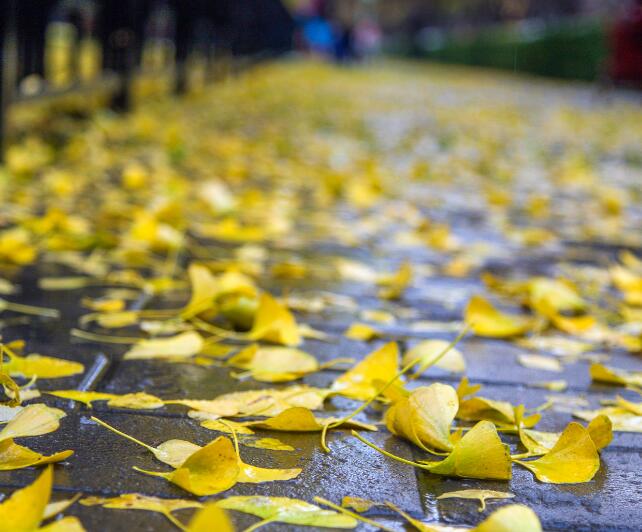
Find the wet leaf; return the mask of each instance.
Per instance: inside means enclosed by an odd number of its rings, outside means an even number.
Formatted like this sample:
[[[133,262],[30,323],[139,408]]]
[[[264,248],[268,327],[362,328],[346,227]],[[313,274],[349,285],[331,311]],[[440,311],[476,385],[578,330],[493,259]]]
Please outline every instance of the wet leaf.
[[[295,346],[301,343],[301,336],[295,319],[293,315],[284,305],[280,303],[269,294],[263,293],[260,298],[259,305],[252,328],[248,334],[249,338],[253,340],[262,340],[284,345],[289,346]]]
[[[588,430],[577,423],[571,422],[560,436],[553,448],[540,458],[531,461],[515,460],[515,462],[527,468],[542,482],[559,484],[588,482],[592,479],[599,468],[600,462],[596,447]]]
[[[230,358],[227,363],[232,366],[247,370],[254,379],[261,382],[286,382],[300,378],[319,369],[319,365],[315,357],[298,349],[286,347],[266,347],[255,345],[251,345]]]
[[[626,409],[618,407],[607,407],[603,409],[574,411],[573,416],[587,421],[591,421],[602,415],[607,416],[611,422],[613,431],[642,433],[642,418],[639,414],[633,413]]]
[[[523,335],[531,328],[532,324],[530,319],[523,316],[503,313],[498,310],[489,302],[480,296],[474,296],[470,300],[465,310],[465,321],[470,325],[472,330],[476,335],[490,337],[503,338]]]
[[[165,404],[181,404],[200,412],[211,414],[214,419],[221,417],[248,416],[256,415],[269,416],[277,415],[287,409],[295,406],[299,406],[314,410],[321,408],[328,394],[327,390],[298,385],[280,389],[253,390],[242,392],[234,392],[222,395],[212,400],[203,400],[181,399],[165,401]]]
[[[359,513],[363,513],[366,512],[375,506],[378,506],[378,504],[372,501],[358,497],[345,496],[342,500],[341,506],[347,508],[352,509]]]
[[[238,480],[240,472],[233,444],[228,438],[221,436],[193,453],[172,472],[165,473],[145,470],[135,467],[136,470],[149,475],[163,478],[191,493],[198,496],[215,495],[232,487]]]
[[[0,442],[15,438],[37,436],[53,432],[59,428],[59,420],[67,415],[62,410],[55,408],[49,407],[43,404],[33,404],[25,407],[18,412],[5,426],[0,433]]]
[[[87,497],[80,500],[80,504],[87,506],[92,506],[99,505],[105,508],[113,509],[134,510],[142,510],[160,513],[165,516],[168,520],[182,529],[176,518],[172,514],[172,512],[184,509],[195,508],[202,508],[203,504],[197,501],[192,501],[181,499],[163,499],[135,493],[127,493],[118,496],[109,498],[95,497]]]
[[[53,472],[49,465],[31,485],[13,492],[9,498],[0,503],[0,522],[3,530],[14,532],[81,532],[85,530],[79,520],[75,517],[66,517],[43,527],[38,527],[42,520],[49,517],[47,508],[51,493]]]
[[[442,340],[425,340],[415,345],[404,354],[401,365],[406,366],[414,360],[418,360],[415,375],[421,375],[437,356],[448,347],[449,342]],[[463,373],[466,369],[466,363],[462,353],[455,348],[452,348],[433,365],[452,373]]]
[[[5,347],[5,353],[9,356],[9,360],[4,363],[4,370],[12,376],[28,378],[34,377],[41,378],[60,378],[78,374],[84,372],[84,367],[81,363],[61,359],[33,354],[23,357],[18,355],[11,350]]]
[[[367,400],[379,390],[374,382],[379,381],[385,382],[399,371],[399,355],[397,343],[391,342],[374,351],[337,379],[333,384],[331,388],[334,392],[347,397],[359,400]]]
[[[417,388],[409,396],[394,403],[388,410],[385,417],[386,426],[392,433],[408,440],[423,449],[427,448],[448,451],[452,450],[452,444],[450,440],[450,427],[457,413],[459,403],[457,393],[453,387],[439,383],[435,383],[429,386]]]
[[[328,417],[318,418],[308,409],[301,407],[293,407],[282,412],[276,416],[264,420],[245,423],[245,425],[255,428],[269,430],[288,432],[318,432],[322,430],[324,426],[332,423],[336,423],[341,420],[335,417]],[[332,428],[352,428],[375,431],[377,430],[376,426],[364,423],[354,420],[349,420]]]
[[[266,521],[291,524],[295,525],[334,528],[351,529],[357,527],[357,521],[353,518],[330,510],[326,510],[301,500],[282,497],[250,496],[236,496],[223,499],[216,503],[219,508],[238,511],[256,516]]]
[[[74,454],[74,451],[70,450],[59,452],[49,456],[43,455],[23,446],[17,444],[11,439],[5,439],[0,444],[0,471],[12,470],[58,462],[62,461]]]
[[[377,280],[377,283],[382,287],[378,293],[381,298],[393,300],[401,297],[406,289],[412,281],[413,274],[412,267],[409,262],[404,262],[394,274],[380,276]]]
[[[505,506],[492,513],[487,519],[478,526],[471,532],[513,532],[518,530],[521,532],[541,532],[542,528],[538,516],[529,508],[522,505],[515,504]]]
[[[43,471],[33,483],[26,487],[15,491],[10,497],[0,503],[0,522],[6,531],[27,532],[37,530],[42,519],[51,493],[53,473],[50,466]]]
[[[590,374],[593,381],[625,386],[629,385],[636,386],[642,386],[642,372],[629,372],[624,370],[608,367],[598,363],[593,363],[590,367]]]
[[[476,489],[464,489],[466,490],[461,490],[444,493],[438,496],[437,499],[439,500],[451,498],[458,498],[478,500],[480,504],[479,512],[483,512],[486,507],[486,500],[491,499],[507,499],[516,497],[511,493],[490,490]]]
[[[165,403],[161,399],[143,392],[139,392],[122,395],[98,392],[73,390],[59,390],[44,392],[61,398],[81,402],[91,408],[93,402],[100,401],[107,401],[107,405],[114,408],[143,409],[154,409],[162,407]]]
[[[123,358],[126,360],[147,360],[151,359],[180,360],[188,359],[196,355],[203,349],[204,345],[203,338],[197,333],[193,331],[188,331],[172,337],[155,339],[141,340],[125,353]]]
[[[431,472],[440,475],[467,478],[509,480],[512,475],[510,454],[508,446],[502,443],[494,425],[488,421],[480,421],[458,441],[454,444],[452,452],[444,460],[437,462],[412,462],[393,455],[369,442],[353,430],[352,434],[366,444],[385,455],[396,460]]]
[[[559,360],[556,358],[546,356],[531,354],[521,354],[517,356],[518,361],[521,365],[530,369],[534,369],[553,372],[562,372],[564,368]]]
[[[234,532],[234,526],[224,510],[222,510],[216,502],[211,502],[204,505],[202,509],[198,510],[190,522],[187,528],[187,532]]]
[[[344,333],[345,337],[353,340],[368,341],[380,338],[384,335],[382,332],[369,325],[362,323],[353,323]]]

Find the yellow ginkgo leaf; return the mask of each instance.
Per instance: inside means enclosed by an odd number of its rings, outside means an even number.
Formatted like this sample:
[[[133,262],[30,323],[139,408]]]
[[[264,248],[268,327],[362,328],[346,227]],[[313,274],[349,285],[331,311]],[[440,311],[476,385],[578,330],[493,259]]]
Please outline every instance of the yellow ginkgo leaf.
[[[384,335],[382,332],[367,324],[357,322],[352,324],[344,333],[345,337],[355,340],[365,341],[369,341],[380,338]]]
[[[436,463],[424,464],[425,468],[436,474],[469,478],[473,478],[509,480],[512,476],[509,447],[502,443],[493,424],[487,421],[480,421],[456,443],[451,454],[441,462]]]
[[[222,417],[247,416],[259,415],[266,416],[273,416],[294,406],[299,406],[314,410],[320,409],[329,392],[324,389],[295,385],[281,389],[254,390],[224,394],[212,400],[177,399],[165,401],[165,404],[181,404],[199,412],[211,414],[213,420]]]
[[[415,376],[423,374],[427,367],[449,346],[449,342],[442,340],[426,340],[417,344],[403,354],[402,364],[404,367],[409,364],[414,360],[417,360]],[[433,366],[443,369],[452,373],[463,373],[466,369],[466,365],[465,360],[461,352],[455,348],[450,348]]]
[[[323,426],[341,421],[339,418],[331,417],[318,418],[309,409],[301,407],[292,407],[275,416],[265,420],[249,422],[244,425],[260,429],[288,432],[316,432],[323,431]],[[350,428],[377,431],[376,426],[364,423],[351,419],[332,428]]]
[[[260,298],[259,305],[252,327],[247,336],[253,340],[263,340],[289,346],[295,346],[301,344],[301,336],[295,319],[293,315],[284,305],[280,303],[269,294],[263,293]]]
[[[16,491],[7,499],[0,503],[0,520],[3,530],[19,532],[31,532],[37,530],[42,519],[51,493],[53,475],[51,466],[48,466],[32,484],[22,489]]]
[[[387,275],[382,275],[377,279],[377,283],[382,287],[378,293],[381,298],[393,300],[401,297],[406,289],[412,281],[413,273],[412,267],[409,262],[404,262],[395,273]]]
[[[210,502],[203,506],[194,516],[187,527],[186,532],[234,532],[234,526],[224,510],[220,508],[216,502]]]
[[[477,489],[464,489],[466,490],[461,490],[444,493],[437,497],[438,500],[453,498],[458,498],[478,500],[480,504],[479,512],[483,512],[486,507],[486,500],[491,499],[507,499],[516,497],[512,493],[489,490]]]
[[[467,421],[472,421],[489,420],[498,424],[514,424],[514,409],[511,403],[504,401],[500,401],[482,397],[472,397],[472,398],[460,400],[458,413],[456,418]]]
[[[529,508],[523,505],[514,504],[505,506],[492,513],[488,518],[470,532],[513,532],[517,531],[524,532],[542,532],[541,524],[536,514]]]
[[[226,361],[229,365],[246,370],[256,380],[262,382],[286,382],[300,378],[319,369],[319,365],[315,357],[301,350],[289,347],[267,347],[255,345],[250,345]]]
[[[518,362],[523,366],[530,369],[535,369],[544,371],[561,372],[565,369],[558,358],[535,354],[519,354],[517,357]]]
[[[196,411],[192,411],[188,414],[190,418],[201,420],[201,426],[207,429],[231,434],[235,432],[240,435],[251,435],[255,433],[251,429],[247,427],[245,423],[241,423],[229,420],[211,419],[209,414]]]
[[[100,401],[106,401],[110,407],[118,408],[139,409],[154,409],[162,407],[165,403],[160,399],[152,395],[142,392],[121,395],[106,393],[89,391],[71,390],[58,390],[45,392],[50,395],[83,403],[91,408],[93,402]]]
[[[465,320],[470,326],[472,331],[479,336],[502,338],[515,336],[519,336],[527,332],[532,327],[532,320],[526,317],[518,315],[506,314],[499,311],[489,302],[481,296],[473,296],[470,300],[465,310]]]
[[[0,471],[12,470],[58,462],[64,460],[75,453],[71,450],[64,451],[48,456],[43,455],[23,446],[17,444],[11,439],[7,439],[0,442]]]
[[[127,360],[144,359],[184,360],[192,357],[199,353],[204,347],[204,342],[202,337],[195,331],[188,331],[172,337],[154,339],[142,340],[135,344],[125,353],[123,358]]]
[[[284,497],[250,496],[232,496],[216,502],[217,507],[242,512],[257,516],[265,522],[275,522],[296,525],[332,528],[351,529],[356,527],[357,522],[354,518],[330,510],[326,510],[301,500]]]
[[[403,437],[423,449],[427,448],[448,451],[452,450],[452,444],[450,440],[450,428],[458,409],[458,397],[455,389],[451,386],[439,383],[435,383],[429,386],[417,388],[407,397],[395,402],[386,413],[385,420],[386,426],[393,434]]]
[[[378,504],[372,501],[358,497],[344,496],[341,503],[341,507],[352,509],[359,513],[365,512],[378,505]]]
[[[188,319],[216,307],[218,298],[223,295],[233,293],[255,296],[256,289],[252,280],[241,272],[231,271],[217,277],[213,275],[209,268],[201,264],[193,263],[188,267],[188,274],[192,291],[190,299],[181,312],[182,319]]]
[[[598,363],[593,363],[590,367],[590,375],[593,381],[625,386],[629,385],[642,387],[642,372],[628,371],[608,367]]]
[[[587,314],[578,316],[566,316],[556,313],[549,313],[548,316],[554,326],[558,329],[569,334],[580,336],[594,328],[597,323],[596,319],[592,316]]]
[[[591,421],[602,415],[607,416],[612,425],[612,431],[629,432],[642,433],[642,415],[632,412],[627,409],[619,407],[607,407],[596,410],[590,410],[574,411],[573,414],[576,417],[587,421]]]
[[[129,493],[114,497],[109,498],[95,497],[88,497],[80,500],[80,504],[87,506],[92,506],[99,505],[105,508],[113,509],[136,510],[142,510],[156,512],[161,514],[180,529],[184,528],[181,524],[172,513],[172,512],[184,509],[195,508],[202,508],[203,504],[197,501],[192,501],[181,499],[162,499],[145,495],[133,493]]]
[[[510,452],[508,446],[502,443],[494,425],[488,421],[480,421],[458,441],[454,445],[452,452],[444,460],[437,462],[413,462],[393,455],[369,442],[353,430],[353,435],[369,446],[387,456],[396,460],[431,472],[440,475],[467,478],[509,480],[512,476]]]
[[[366,400],[372,397],[378,390],[377,381],[386,382],[399,371],[399,356],[398,345],[394,342],[390,342],[366,356],[363,360],[338,378],[331,387],[332,391],[350,398],[360,400]]]
[[[134,467],[138,471],[153,476],[163,478],[191,493],[198,496],[215,495],[232,487],[238,480],[240,470],[233,444],[228,438],[221,436],[193,453],[173,471],[165,473],[149,471]]]
[[[264,449],[276,451],[285,451],[290,452],[296,449],[290,445],[286,444],[279,440],[275,438],[260,438],[258,439],[245,439],[241,442],[244,446],[256,448],[260,449]]]
[[[59,420],[67,415],[62,410],[55,408],[49,407],[43,404],[33,404],[25,407],[18,412],[5,426],[0,433],[0,442],[15,438],[37,436],[53,432],[59,428]]]
[[[12,376],[16,376],[28,378],[36,377],[40,379],[57,378],[61,378],[81,373],[85,370],[83,364],[67,360],[33,354],[23,357],[18,355],[5,346],[5,353],[9,356],[9,360],[4,363],[4,371],[8,373]]]
[[[540,458],[530,461],[514,460],[518,463],[533,472],[538,479],[543,482],[560,484],[565,483],[577,483],[591,481],[600,466],[599,454],[588,430],[577,423],[571,422],[560,436],[557,442],[550,451]]]
[[[556,313],[581,311],[585,308],[586,304],[571,284],[562,280],[551,279],[542,277],[537,277],[532,279],[527,283],[528,301],[530,307],[537,312],[545,316],[552,310]]]

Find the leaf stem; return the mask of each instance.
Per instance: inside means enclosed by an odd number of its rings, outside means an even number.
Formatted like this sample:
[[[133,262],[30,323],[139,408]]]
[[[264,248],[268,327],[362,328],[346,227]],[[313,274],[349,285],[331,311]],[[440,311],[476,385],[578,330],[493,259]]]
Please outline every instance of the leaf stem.
[[[184,532],[188,532],[188,528],[183,525],[169,510],[166,510],[161,513],[167,518],[167,519],[179,529]]]
[[[70,336],[94,342],[102,343],[121,344],[134,344],[144,339],[142,338],[113,336],[97,334],[79,329],[73,328],[70,331]]]
[[[388,532],[397,532],[392,529],[363,516],[346,509],[329,501],[328,500],[318,496],[315,496],[313,500],[318,503],[331,508],[338,512],[351,517],[359,521],[363,522],[376,528]]]
[[[268,524],[277,520],[277,517],[268,517],[252,525],[244,530],[243,532],[252,532],[265,525]]]
[[[99,419],[94,416],[91,416],[91,420],[92,420],[108,429],[113,432],[145,448],[154,454],[158,453],[158,449],[155,448],[117,429],[103,421]]]
[[[60,317],[60,312],[56,309],[47,308],[27,305],[11,302],[6,300],[0,299],[0,309],[8,310],[19,313],[44,317],[55,318]]]
[[[430,470],[434,467],[427,464],[423,464],[416,462],[410,461],[395,455],[381,448],[370,442],[357,433],[356,431],[352,430],[351,434],[358,439],[370,447],[376,450],[382,454],[390,458],[406,464],[426,470]],[[435,466],[441,462],[435,462]]]

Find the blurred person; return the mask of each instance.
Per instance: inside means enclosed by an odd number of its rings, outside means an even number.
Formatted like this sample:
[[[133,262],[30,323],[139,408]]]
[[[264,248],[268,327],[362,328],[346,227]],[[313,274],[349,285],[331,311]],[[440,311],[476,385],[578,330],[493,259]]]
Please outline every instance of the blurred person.
[[[642,0],[636,0],[631,5],[614,24],[610,36],[611,54],[609,64],[609,73],[612,81],[632,83],[642,86]]]

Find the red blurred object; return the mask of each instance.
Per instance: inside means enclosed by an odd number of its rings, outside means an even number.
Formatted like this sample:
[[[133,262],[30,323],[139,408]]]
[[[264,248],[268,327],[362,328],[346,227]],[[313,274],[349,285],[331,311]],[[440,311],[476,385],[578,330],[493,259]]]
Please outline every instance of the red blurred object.
[[[615,81],[624,82],[642,83],[642,1],[638,1],[614,24],[611,34],[611,58],[609,68],[611,78]]]

